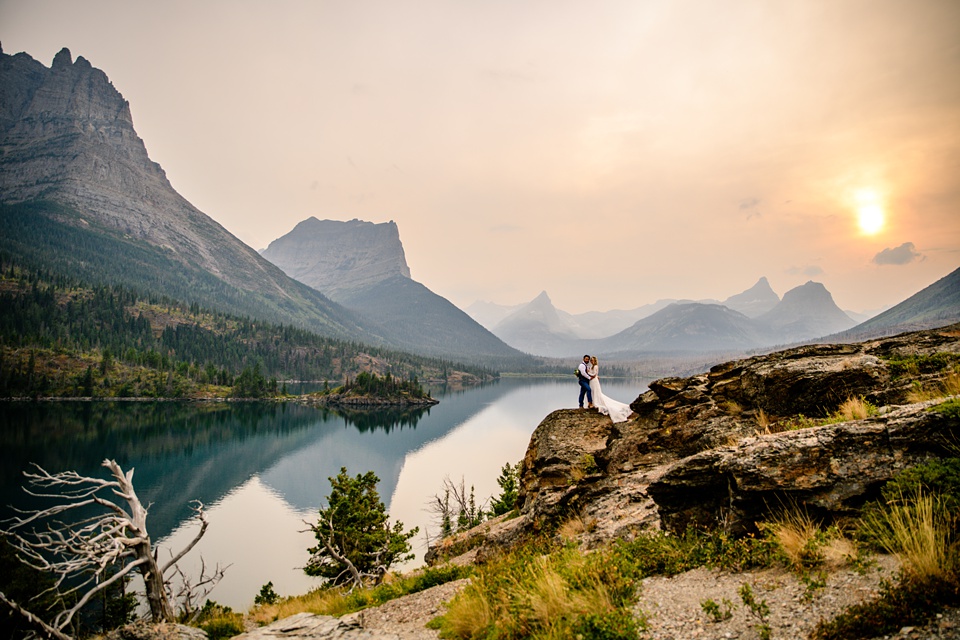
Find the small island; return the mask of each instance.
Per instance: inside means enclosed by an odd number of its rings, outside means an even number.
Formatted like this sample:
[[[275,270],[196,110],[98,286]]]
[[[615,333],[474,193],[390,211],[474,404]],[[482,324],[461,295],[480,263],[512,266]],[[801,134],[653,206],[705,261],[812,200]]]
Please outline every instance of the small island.
[[[361,372],[353,379],[348,379],[342,386],[302,396],[301,401],[308,404],[331,406],[370,407],[389,406],[421,406],[438,404],[439,401],[431,397],[414,377],[412,380],[402,380],[394,377],[388,372],[382,378],[375,373]]]

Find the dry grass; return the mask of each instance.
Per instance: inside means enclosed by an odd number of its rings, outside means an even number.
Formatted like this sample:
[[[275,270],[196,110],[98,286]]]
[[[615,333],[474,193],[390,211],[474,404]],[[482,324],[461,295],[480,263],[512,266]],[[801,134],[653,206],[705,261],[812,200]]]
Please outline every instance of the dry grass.
[[[495,591],[487,584],[488,579],[486,574],[482,573],[472,580],[461,593],[448,604],[444,619],[444,628],[451,638],[466,638],[481,637],[482,633],[490,627],[494,620],[494,607],[490,600],[490,595]]]
[[[922,402],[943,397],[960,395],[960,372],[954,370],[949,373],[941,380],[929,387],[925,387],[917,383],[917,386],[908,393],[908,401],[912,403]]]
[[[277,604],[267,605],[261,605],[252,609],[249,613],[249,618],[258,625],[265,625],[279,619],[291,616],[297,613],[306,612],[324,615],[340,615],[346,612],[345,598],[342,593],[336,590],[327,590],[317,589],[303,595],[286,598]]]
[[[783,510],[778,517],[770,522],[768,526],[774,537],[786,556],[793,569],[798,570],[816,563],[822,559],[821,553],[818,548],[822,535],[819,524],[803,509],[795,505]]]
[[[529,627],[549,631],[555,621],[563,620],[583,611],[608,611],[613,609],[613,604],[607,589],[599,580],[591,580],[585,585],[578,585],[579,589],[573,589],[568,581],[546,557],[541,557],[534,562],[530,571],[515,583],[513,588],[508,591],[509,599],[526,609]],[[568,571],[574,568],[568,565]]]
[[[834,415],[844,421],[862,420],[876,413],[876,407],[867,401],[862,396],[850,398],[842,403]]]
[[[467,587],[451,601],[445,614],[437,622],[437,627],[445,638],[486,638],[551,640],[574,637],[574,628],[585,614],[611,614],[624,608],[623,595],[628,583],[609,563],[610,557],[599,558],[591,554],[583,554],[574,547],[566,547],[547,555],[531,555],[523,552],[515,552],[502,557],[485,566]]]
[[[757,432],[759,434],[770,434],[771,432],[770,427],[773,423],[769,416],[765,412],[762,408],[757,411],[756,417],[756,421],[759,428]]]
[[[596,529],[596,519],[592,518],[585,518],[579,515],[575,515],[560,525],[557,532],[559,538],[570,541],[575,539],[584,533],[592,531]]]
[[[885,509],[869,514],[864,520],[864,530],[887,551],[897,556],[905,570],[914,577],[923,580],[930,578],[944,578],[951,570],[949,566],[952,528],[950,516],[938,496],[918,493],[906,500],[902,499],[887,505]]]
[[[742,406],[738,403],[732,400],[727,400],[721,404],[721,409],[728,415],[733,416],[737,416],[742,414],[743,410]]]
[[[838,569],[847,565],[857,556],[858,550],[856,543],[848,538],[841,536],[830,537],[822,547],[820,551],[825,565],[829,569]]]

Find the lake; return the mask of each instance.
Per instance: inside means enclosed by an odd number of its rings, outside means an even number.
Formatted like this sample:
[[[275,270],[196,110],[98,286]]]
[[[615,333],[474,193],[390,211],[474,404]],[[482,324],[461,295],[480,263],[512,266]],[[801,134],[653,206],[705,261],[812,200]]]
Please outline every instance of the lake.
[[[417,557],[404,568],[420,566],[429,536],[435,536],[439,529],[427,506],[433,496],[442,493],[445,478],[474,487],[478,503],[500,494],[496,480],[504,463],[521,461],[534,428],[554,409],[576,407],[578,388],[574,378],[566,379],[509,378],[465,391],[431,393],[441,402],[427,409],[348,412],[283,403],[85,402],[0,403],[0,501],[2,518],[10,517],[9,504],[25,509],[36,505],[20,490],[23,472],[32,461],[50,472],[74,470],[83,475],[106,477],[100,462],[112,457],[125,469],[135,468],[134,484],[143,504],[149,504],[148,528],[163,559],[184,546],[196,533],[188,503],[196,498],[205,504],[210,524],[204,539],[180,563],[186,573],[199,572],[201,555],[207,565],[231,565],[210,598],[241,611],[250,607],[261,586],[271,580],[279,595],[303,594],[320,583],[299,569],[308,561],[307,549],[316,542],[306,523],[313,523],[331,488],[328,479],[345,466],[351,476],[373,470],[380,479],[378,490],[393,520],[421,528],[413,543]],[[646,387],[647,381],[604,379],[604,392],[616,399],[631,403]]]

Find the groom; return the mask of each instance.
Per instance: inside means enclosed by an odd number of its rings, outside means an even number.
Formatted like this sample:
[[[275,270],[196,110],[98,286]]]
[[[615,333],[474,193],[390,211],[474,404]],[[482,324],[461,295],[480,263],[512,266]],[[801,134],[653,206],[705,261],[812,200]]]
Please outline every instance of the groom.
[[[587,368],[590,362],[590,355],[584,355],[582,361],[579,365],[577,371],[577,377],[580,385],[579,402],[579,407],[583,408],[584,395],[586,395],[589,407],[593,406],[592,392],[590,386],[591,377],[587,372]]]

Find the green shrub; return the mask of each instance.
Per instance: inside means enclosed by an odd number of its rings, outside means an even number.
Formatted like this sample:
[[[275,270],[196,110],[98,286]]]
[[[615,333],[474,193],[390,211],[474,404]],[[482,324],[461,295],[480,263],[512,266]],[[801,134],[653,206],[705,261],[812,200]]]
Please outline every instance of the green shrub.
[[[933,410],[943,414],[949,418],[955,420],[960,420],[960,399],[952,399],[935,406]]]
[[[261,587],[259,594],[254,599],[254,605],[270,605],[275,604],[280,601],[280,596],[274,590],[272,581],[270,581]]]
[[[958,355],[949,353],[936,353],[927,355],[917,355],[895,356],[887,359],[888,368],[892,377],[897,378],[905,376],[914,376],[925,373],[934,373],[942,371],[948,368],[958,361]]]
[[[206,632],[210,640],[219,640],[232,637],[244,632],[243,616],[238,613],[234,613],[229,606],[222,605],[214,601],[207,600],[200,612],[196,623],[198,627]]]
[[[881,488],[881,500],[870,504],[865,508],[868,513],[887,505],[902,501],[904,496],[915,496],[919,492],[941,498],[946,509],[953,511],[960,509],[960,458],[938,458],[903,470]]]

